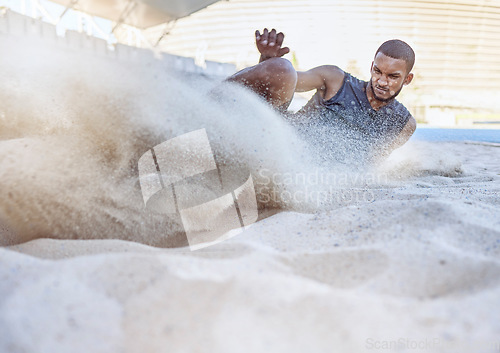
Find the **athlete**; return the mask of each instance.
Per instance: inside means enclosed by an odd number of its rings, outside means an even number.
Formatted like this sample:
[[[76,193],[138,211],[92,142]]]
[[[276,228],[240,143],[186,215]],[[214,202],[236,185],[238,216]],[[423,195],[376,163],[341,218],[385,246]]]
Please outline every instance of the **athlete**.
[[[227,79],[229,81],[241,83],[258,94],[289,119],[313,145],[319,146],[335,160],[346,163],[363,163],[381,156],[387,156],[390,152],[406,143],[416,129],[416,121],[404,106],[395,99],[405,85],[409,85],[413,78],[412,69],[416,58],[411,46],[400,40],[390,40],[382,44],[375,54],[371,67],[371,79],[367,82],[359,80],[335,66],[331,65],[320,66],[304,72],[296,71],[290,62],[282,57],[290,51],[288,47],[282,47],[284,34],[265,28],[262,33],[255,31],[256,45],[261,57],[258,64],[242,70]],[[291,115],[286,112],[295,92],[304,92],[316,89],[316,94],[298,113]]]

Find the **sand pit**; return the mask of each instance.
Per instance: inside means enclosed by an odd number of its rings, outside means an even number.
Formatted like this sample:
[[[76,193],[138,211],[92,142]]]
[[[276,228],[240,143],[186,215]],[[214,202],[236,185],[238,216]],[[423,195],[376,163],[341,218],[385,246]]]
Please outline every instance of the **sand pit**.
[[[409,352],[491,353],[500,352],[500,148],[494,145],[411,141],[378,167],[354,174],[341,168],[322,169],[314,163],[292,128],[260,99],[235,86],[217,91],[209,80],[180,77],[153,61],[133,65],[44,47],[9,37],[0,42],[2,70],[7,73],[0,82],[0,293],[0,353],[134,352],[354,352],[376,351]],[[219,244],[193,252],[179,238],[179,221],[146,212],[138,184],[137,159],[153,146],[174,137],[205,127],[228,189],[233,190],[252,174],[262,218],[241,234]]]
[[[399,150],[384,170],[400,174],[399,181],[388,175],[388,184],[372,187],[374,199],[369,202],[356,200],[316,213],[282,212],[261,221],[242,234],[220,244],[194,252],[186,248],[161,249],[122,240],[67,240],[39,239],[0,250],[0,313],[0,351],[5,352],[208,352],[361,352],[365,351],[438,352],[498,352],[500,305],[500,147],[460,143],[416,143]],[[453,154],[452,167],[462,169],[459,175],[447,176],[436,156],[437,150]],[[420,152],[409,156],[411,148]]]

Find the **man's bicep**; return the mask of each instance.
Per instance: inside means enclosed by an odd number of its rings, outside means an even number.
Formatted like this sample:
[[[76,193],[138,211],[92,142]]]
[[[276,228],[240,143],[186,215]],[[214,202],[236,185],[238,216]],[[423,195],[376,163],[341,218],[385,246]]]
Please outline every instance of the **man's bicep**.
[[[303,72],[297,72],[297,79],[296,92],[305,92],[316,89],[321,90],[319,89],[324,89],[324,82],[322,77],[319,71],[314,69]]]
[[[341,88],[344,82],[345,74],[340,68],[330,65],[324,65],[326,66],[321,66],[308,71],[305,77],[307,79],[302,79],[295,89],[300,92],[315,89],[317,89],[323,99],[327,100],[333,97]],[[299,76],[298,79],[302,77]]]
[[[330,65],[323,65],[304,72],[297,72],[298,76],[296,91],[301,92],[309,91],[314,89],[321,90],[328,90],[336,87],[341,85],[343,81],[344,76],[344,72],[336,66]]]

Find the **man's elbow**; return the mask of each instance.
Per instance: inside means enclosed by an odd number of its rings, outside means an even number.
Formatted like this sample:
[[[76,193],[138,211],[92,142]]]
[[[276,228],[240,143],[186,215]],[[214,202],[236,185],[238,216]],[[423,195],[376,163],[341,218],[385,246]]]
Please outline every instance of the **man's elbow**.
[[[411,115],[408,121],[405,125],[403,129],[399,134],[393,149],[398,148],[404,145],[411,137],[415,131],[416,129],[417,123],[414,117],[412,116]]]
[[[407,121],[409,137],[411,137],[415,131],[417,126],[417,124],[416,119],[412,116],[410,116],[408,123]]]
[[[417,126],[417,122],[413,116],[410,116],[409,120],[408,121],[401,132],[400,136],[403,143],[402,144],[406,143],[408,141],[415,131]]]

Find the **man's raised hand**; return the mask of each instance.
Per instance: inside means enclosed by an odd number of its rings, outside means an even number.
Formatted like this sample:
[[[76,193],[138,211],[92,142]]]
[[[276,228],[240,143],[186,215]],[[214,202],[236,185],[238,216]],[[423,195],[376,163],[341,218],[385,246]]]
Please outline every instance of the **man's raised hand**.
[[[275,29],[271,29],[270,33],[266,27],[261,35],[258,29],[255,33],[256,43],[257,48],[261,55],[259,62],[275,57],[280,57],[288,53],[291,50],[287,47],[281,47],[284,39],[284,34],[281,32],[277,33]]]

